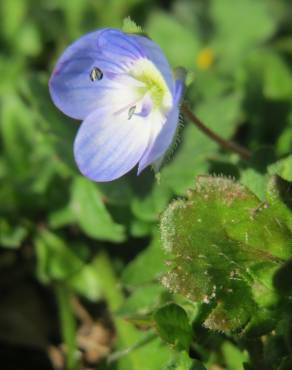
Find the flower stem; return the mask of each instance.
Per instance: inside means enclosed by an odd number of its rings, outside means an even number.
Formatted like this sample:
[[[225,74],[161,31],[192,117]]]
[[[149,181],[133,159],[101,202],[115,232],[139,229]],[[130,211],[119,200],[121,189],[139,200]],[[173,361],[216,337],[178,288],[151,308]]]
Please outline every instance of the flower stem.
[[[204,124],[200,119],[196,117],[194,113],[190,110],[186,103],[182,103],[181,109],[184,115],[191,121],[203,132],[214,141],[218,143],[219,145],[225,149],[232,151],[238,154],[241,158],[245,160],[249,160],[252,154],[249,150],[231,141],[226,140],[221,137],[214,132],[206,126]]]
[[[123,359],[125,363],[125,368],[130,368],[133,370],[144,370],[148,369],[147,361],[143,357],[143,355],[134,350],[141,346],[141,343],[144,344],[153,339],[153,333],[141,338],[141,333],[129,322],[118,315],[114,314],[125,300],[124,295],[108,255],[104,250],[98,256],[96,262],[96,268],[99,273],[101,286],[103,293],[109,309],[113,315],[113,319],[117,333],[117,342],[119,348],[123,348],[124,349],[109,356],[109,361],[114,361],[116,356],[120,363]]]
[[[71,302],[72,296],[72,291],[63,284],[57,284],[55,287],[55,292],[58,305],[60,323],[63,340],[65,347],[66,365],[66,369],[71,370],[76,370],[78,365],[77,357],[76,338],[76,320],[72,308]]]

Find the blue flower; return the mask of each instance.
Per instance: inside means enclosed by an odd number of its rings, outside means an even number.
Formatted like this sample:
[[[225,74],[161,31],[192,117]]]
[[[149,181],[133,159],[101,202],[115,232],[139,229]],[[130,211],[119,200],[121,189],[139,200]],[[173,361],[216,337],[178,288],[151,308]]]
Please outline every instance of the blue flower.
[[[74,154],[76,162],[81,172],[86,176],[95,181],[110,181],[120,177],[129,171],[138,163],[138,174],[147,166],[162,157],[167,150],[173,139],[177,127],[179,112],[179,103],[182,92],[183,84],[182,78],[175,80],[168,63],[159,46],[146,37],[140,35],[128,34],[116,29],[107,28],[95,31],[80,38],[66,49],[57,62],[49,82],[50,94],[55,104],[62,112],[71,117],[83,121],[78,131],[74,144]]]

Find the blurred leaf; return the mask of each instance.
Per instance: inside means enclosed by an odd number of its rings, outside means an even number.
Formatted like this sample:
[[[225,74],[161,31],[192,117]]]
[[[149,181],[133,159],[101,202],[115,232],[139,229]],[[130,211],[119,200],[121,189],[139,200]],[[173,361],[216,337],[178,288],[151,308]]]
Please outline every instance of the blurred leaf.
[[[165,272],[165,265],[164,261],[165,257],[158,235],[153,238],[150,244],[146,249],[139,253],[137,257],[130,262],[123,271],[122,277],[122,281],[125,285],[130,286],[137,286],[157,280],[161,274]]]
[[[143,196],[137,196],[133,197],[131,204],[131,209],[134,215],[138,218],[146,222],[157,221],[159,216],[159,213],[162,212],[170,198],[171,192],[169,188],[163,184],[155,184],[154,184],[150,192],[149,192]]]
[[[192,330],[186,313],[183,308],[173,303],[171,303],[159,309],[155,312],[154,317],[155,322],[157,330],[162,339],[168,343],[174,345],[176,349],[181,350],[187,350],[188,352],[192,336]]]
[[[83,268],[84,264],[74,252],[69,247],[66,242],[50,231],[42,230],[38,235],[35,241],[37,264],[36,270],[38,278],[44,283],[47,283],[53,280],[63,280],[79,272]]]
[[[292,155],[289,156],[285,158],[284,158],[269,166],[268,170],[270,174],[276,174],[288,181],[292,182]]]
[[[266,197],[269,206],[273,208],[274,215],[277,223],[282,226],[283,230],[285,224],[292,233],[292,219],[291,215],[292,203],[292,191],[291,182],[285,180],[278,176],[272,176],[268,183]],[[284,225],[281,224],[281,218],[284,222]]]
[[[96,265],[97,263],[97,256],[89,263],[84,265],[82,269],[78,271],[66,280],[66,284],[71,287],[72,290],[81,295],[92,301],[96,301],[101,298],[102,294],[101,284],[100,280],[100,276]]]
[[[14,57],[12,62],[10,57],[6,56],[0,54],[0,73],[2,77],[0,85],[0,92],[1,96],[5,96],[12,95],[15,91],[16,87],[19,85],[20,81],[19,76],[23,75],[24,71],[24,60],[20,57]],[[5,102],[5,99],[2,100]]]
[[[125,237],[123,227],[117,224],[113,221],[102,200],[102,196],[97,187],[94,183],[85,178],[80,176],[75,178],[72,187],[72,198],[70,203],[70,207],[81,229],[90,237],[103,240],[109,240],[115,242],[123,241]]]
[[[40,37],[39,31],[36,25],[30,21],[29,23],[25,23],[22,27],[21,32],[19,32],[15,43],[18,50],[20,52],[25,55],[31,56],[35,56],[39,54],[42,48],[42,45]]]
[[[281,56],[274,53],[267,53],[265,61],[264,88],[264,94],[267,98],[274,99],[290,99],[292,92],[292,74],[291,69]]]
[[[285,128],[280,135],[278,140],[277,143],[277,153],[281,156],[291,152],[292,150],[292,111],[288,117],[288,121],[287,124]]]
[[[258,149],[253,152],[247,167],[242,169],[240,173],[240,179],[241,183],[251,190],[259,199],[263,200],[265,199],[266,187],[268,179],[267,169],[269,165],[275,161],[275,155],[273,147],[266,146]]]
[[[275,45],[277,49],[283,52],[292,53],[292,37],[289,35],[290,36],[286,36],[282,37],[275,42]]]
[[[105,200],[107,204],[111,205],[120,206],[127,206],[131,202],[133,195],[133,190],[130,182],[126,175],[114,181],[105,183],[98,183],[98,187],[102,193]]]
[[[40,123],[35,115],[23,101],[15,94],[6,96],[1,112],[2,125],[0,126],[3,142],[3,149],[9,170],[8,177],[14,186],[22,189],[17,194],[23,204],[29,203],[29,207],[32,208],[30,197],[34,198],[34,202],[36,202],[36,196],[44,193],[47,189],[58,169],[59,164],[57,159],[54,155],[54,149],[51,144],[47,139],[40,127]]]
[[[244,368],[243,363],[248,361],[248,359],[246,354],[241,352],[235,345],[230,342],[226,341],[225,341],[222,346],[222,350],[227,367],[228,370],[244,370]]]
[[[181,141],[170,162],[161,170],[161,183],[170,186],[175,193],[182,195],[189,187],[193,186],[194,176],[207,172],[209,167],[209,159],[215,159],[218,145],[208,137],[197,129],[192,123],[189,122],[181,134]],[[198,105],[196,109],[196,115],[210,128],[225,138],[232,136],[239,122],[241,111],[241,94],[230,95],[213,98]]]
[[[72,210],[69,206],[64,207],[53,212],[49,215],[49,224],[53,229],[63,227],[74,223],[75,221],[75,216]]]
[[[138,238],[140,237],[144,237],[150,235],[153,229],[153,224],[151,223],[146,222],[136,218],[135,218],[131,221],[130,228],[130,234],[134,237]]]
[[[159,302],[160,296],[164,289],[160,286],[155,284],[148,284],[136,289],[123,304],[118,310],[118,314],[131,319],[131,315],[145,315],[151,312]]]
[[[111,355],[110,358],[113,357],[118,359],[117,366],[118,370],[129,370],[129,365],[122,362],[129,356],[136,360],[131,362],[131,370],[153,370],[162,369],[162,367],[171,355],[171,351],[163,344],[159,338],[152,339],[154,338],[151,332],[147,334],[143,334],[139,340],[131,346]],[[151,339],[150,334],[152,337]]]
[[[161,46],[173,67],[180,66],[178,65],[188,68],[194,68],[195,58],[199,45],[198,39],[196,37],[196,33],[188,29],[181,24],[174,18],[167,14],[160,11],[156,11],[149,16],[147,24],[145,28],[150,37]]]
[[[188,94],[192,100],[198,99],[198,95],[200,97],[203,104],[208,104],[208,100],[215,101],[216,105],[221,102],[216,103],[219,98],[222,97],[233,88],[231,81],[227,80],[225,76],[220,76],[215,68],[209,68],[209,69],[199,72],[195,75],[195,79],[188,89]],[[239,96],[239,89],[235,95],[235,101]],[[219,123],[218,116],[214,124]],[[228,97],[232,99],[232,94]],[[224,116],[219,119],[224,119]],[[213,114],[208,112],[211,116]]]
[[[13,38],[17,38],[17,33],[20,29],[21,24],[25,17],[28,3],[21,0],[13,0],[9,1],[1,1],[0,9],[1,19],[1,23],[0,21],[2,33],[8,38],[11,42]]]
[[[233,93],[211,98],[197,105],[196,110],[196,115],[198,115],[207,126],[219,133],[223,138],[227,138],[231,137],[234,133],[239,123],[241,116],[241,110],[242,94],[239,92],[236,93],[234,91]]]
[[[15,225],[17,226],[12,226],[4,219],[0,218],[0,246],[8,248],[12,248],[12,249],[20,247],[21,244],[23,240],[24,240],[28,233],[27,229],[23,226]]]
[[[210,140],[203,134],[190,124],[181,132],[181,143],[173,154],[173,158],[161,169],[161,182],[168,184],[175,193],[180,195],[184,194],[185,190],[193,185],[194,176],[200,173],[205,173],[208,169],[208,165],[206,162],[206,158],[213,155],[216,151],[216,144]],[[184,165],[188,162],[188,166]]]
[[[145,334],[140,332],[128,322],[116,315],[117,316],[113,316],[115,327],[118,333],[117,340],[121,354],[117,366],[119,370],[157,370],[166,362],[170,355],[167,347],[162,344],[158,337],[155,339],[142,346],[139,344],[145,340]],[[123,304],[124,300],[122,290],[114,273],[112,265],[105,252],[98,255],[96,266],[98,272],[101,278],[103,295],[106,299],[108,305],[111,312],[115,312]]]
[[[164,367],[163,368],[162,370],[206,370],[206,368],[199,361],[191,359],[190,358],[186,351],[182,351],[176,356],[175,360],[172,361]]]
[[[265,195],[265,191],[267,179],[266,175],[261,173],[254,169],[254,168],[251,167],[241,171],[241,175],[240,177],[241,183],[247,187],[255,193],[259,198],[263,200]]]
[[[65,23],[65,28],[67,31],[70,38],[74,38],[78,36],[80,36],[80,30],[82,22],[82,20],[84,17],[89,4],[85,1],[81,0],[64,0],[60,2],[60,7],[62,7],[64,12],[65,19],[66,25]]]
[[[51,101],[48,89],[48,77],[46,73],[37,73],[30,76],[27,82],[22,84],[22,92],[28,100],[30,104],[30,108],[36,117],[38,123],[37,130],[42,136],[44,144],[51,147],[53,151],[53,155],[50,156],[50,160],[54,159],[55,165],[60,175],[64,178],[68,177],[68,175],[76,174],[76,166],[74,163],[72,146],[74,137],[76,133],[77,127],[74,122],[63,114],[55,107]]]
[[[137,6],[146,0],[129,0],[125,1],[115,0],[108,0],[106,1],[95,2],[96,6],[96,10],[99,15],[101,25],[107,27],[109,24],[113,27],[121,27],[122,23],[122,20],[130,14],[131,14],[131,8]]]
[[[277,17],[273,14],[268,2],[261,0],[256,1],[252,0],[239,1],[235,2],[231,0],[221,0],[219,1],[212,1],[210,10],[212,19],[214,23],[215,29],[214,45],[216,45],[216,49],[221,56],[225,63],[229,65],[233,62],[239,61],[253,47],[269,38],[274,33],[277,21]]]
[[[3,102],[4,103],[1,110],[1,119],[2,123],[0,127],[2,136],[4,153],[11,167],[15,172],[15,177],[26,177],[30,166],[32,153],[30,149],[36,145],[36,137],[34,127],[32,123],[32,118],[29,111],[16,94],[14,95],[8,95]]]

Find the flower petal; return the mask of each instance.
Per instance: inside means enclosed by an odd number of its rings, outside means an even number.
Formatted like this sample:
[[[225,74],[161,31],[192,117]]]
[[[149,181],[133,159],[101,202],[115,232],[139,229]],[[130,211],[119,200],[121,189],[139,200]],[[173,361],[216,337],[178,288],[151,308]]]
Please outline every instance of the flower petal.
[[[72,118],[81,119],[85,118],[89,113],[96,109],[98,102],[104,94],[111,86],[111,81],[103,77],[101,80],[92,82],[90,78],[90,73],[94,67],[98,67],[103,73],[103,70],[118,71],[120,67],[116,64],[110,63],[100,58],[100,53],[97,46],[97,39],[100,31],[96,31],[82,37],[67,48],[57,62],[49,82],[49,87],[51,96],[56,106],[64,113]]]
[[[129,61],[134,60],[143,52],[138,43],[131,37],[120,31],[112,29],[103,29],[85,35],[69,46],[58,60],[49,82],[49,87],[51,96],[56,106],[64,113],[72,118],[83,119],[97,108],[103,105],[103,101],[106,95],[124,84],[124,81],[119,81],[123,76],[126,66]],[[102,78],[92,81],[91,77],[91,73],[94,68],[98,68],[102,73]]]
[[[162,128],[159,132],[154,133],[150,139],[151,143],[149,143],[147,149],[143,154],[142,158],[139,162],[138,171],[138,175],[150,164],[161,158],[171,144],[173,140],[176,131],[179,118],[179,103],[181,96],[183,88],[183,81],[179,80],[176,80],[175,85],[174,105],[170,111],[166,120]]]
[[[123,175],[129,171],[137,164],[145,150],[149,141],[151,125],[147,118],[133,115],[129,120],[128,112],[123,112],[117,115],[105,110],[97,109],[85,119],[78,132],[74,145],[74,151],[75,159],[81,172],[86,176],[95,181],[111,181]]]
[[[150,59],[160,72],[164,78],[165,81],[169,89],[172,94],[174,93],[174,82],[171,69],[167,60],[161,48],[151,40],[146,37],[138,35],[133,35],[133,37],[141,46],[143,48],[147,58]]]
[[[147,148],[139,162],[138,171],[138,175],[149,165],[159,159],[166,152],[168,148],[171,144],[176,131],[178,120],[179,114],[179,110],[177,106],[174,106],[170,112],[166,121],[161,130],[157,135],[153,135],[151,139],[151,143]]]
[[[117,29],[109,29],[109,28],[101,31],[98,38],[98,45],[103,54],[107,59],[115,61],[117,60],[124,64],[130,63],[140,58],[146,57],[143,49],[134,37],[130,34],[125,33]]]

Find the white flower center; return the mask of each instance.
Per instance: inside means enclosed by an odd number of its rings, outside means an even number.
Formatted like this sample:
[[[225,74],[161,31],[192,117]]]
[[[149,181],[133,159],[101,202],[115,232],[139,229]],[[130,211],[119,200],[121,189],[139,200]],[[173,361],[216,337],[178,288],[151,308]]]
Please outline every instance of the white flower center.
[[[110,104],[116,115],[123,114],[127,114],[129,121],[134,116],[147,117],[150,113],[155,112],[161,115],[165,116],[172,107],[173,101],[172,95],[161,73],[149,59],[139,59],[129,66],[125,73],[117,74],[112,80],[116,87],[110,91]],[[90,70],[89,77],[92,82],[100,81],[103,77],[103,72],[99,67],[95,66]],[[108,104],[99,99],[99,105]],[[103,99],[107,101],[108,94],[106,92]]]
[[[163,77],[159,71],[151,61],[147,59],[139,59],[130,67],[128,72],[130,76],[141,82],[140,86],[136,87],[141,98],[147,95],[151,98],[152,104],[152,109],[159,109],[163,112],[167,111],[171,108],[172,104],[172,96],[166,83]]]

